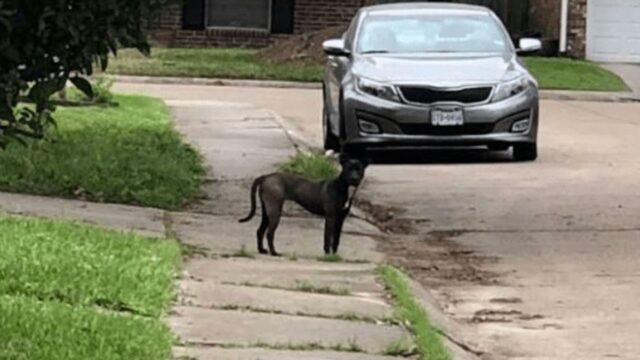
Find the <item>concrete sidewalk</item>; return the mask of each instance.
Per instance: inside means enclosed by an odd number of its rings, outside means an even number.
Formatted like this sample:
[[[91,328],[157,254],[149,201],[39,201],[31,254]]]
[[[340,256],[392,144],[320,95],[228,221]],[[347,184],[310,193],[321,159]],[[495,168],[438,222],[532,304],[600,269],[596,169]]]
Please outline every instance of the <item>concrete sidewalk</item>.
[[[393,312],[383,288],[377,281],[375,271],[377,264],[383,259],[370,235],[379,236],[378,229],[363,221],[351,218],[346,224],[341,256],[346,260],[340,263],[325,263],[315,259],[322,254],[323,221],[308,216],[295,207],[288,207],[276,239],[276,246],[285,257],[278,259],[256,255],[255,232],[258,223],[238,224],[236,219],[249,213],[249,185],[255,176],[273,171],[275,165],[295,152],[286,134],[273,119],[271,113],[249,105],[203,101],[170,101],[177,129],[201,151],[210,170],[205,200],[184,212],[176,213],[153,209],[0,193],[0,211],[15,214],[77,220],[101,226],[163,237],[177,237],[191,255],[186,260],[180,280],[178,300],[168,320],[179,340],[173,356],[182,359],[221,360],[290,359],[327,360],[332,359],[373,360],[394,359],[383,355],[390,346],[401,343],[407,348],[414,346],[412,336],[393,319]]]
[[[170,101],[177,127],[201,152],[212,171],[206,189],[207,199],[192,209],[202,215],[177,215],[172,230],[182,242],[200,249],[201,254],[187,262],[181,285],[180,304],[169,321],[185,346],[176,350],[177,354],[204,359],[275,358],[352,359],[355,350],[358,359],[377,359],[395,342],[412,343],[409,334],[389,321],[392,317],[391,309],[385,300],[383,288],[376,282],[375,263],[382,259],[371,238],[359,234],[376,234],[376,229],[365,222],[349,221],[342,255],[348,262],[337,264],[322,263],[314,259],[321,254],[322,221],[308,217],[296,207],[287,207],[286,216],[277,234],[276,246],[286,256],[284,260],[267,257],[248,258],[245,252],[255,254],[255,232],[257,224],[238,224],[236,220],[248,213],[250,183],[256,176],[273,171],[277,163],[294,153],[294,147],[270,113],[251,106],[216,102]],[[283,354],[282,350],[301,350],[318,349],[325,353],[303,352]],[[311,293],[320,288],[324,294]]]
[[[625,82],[631,89],[637,98],[640,99],[640,64],[620,64],[609,63],[601,65],[608,70],[613,72],[623,79]]]

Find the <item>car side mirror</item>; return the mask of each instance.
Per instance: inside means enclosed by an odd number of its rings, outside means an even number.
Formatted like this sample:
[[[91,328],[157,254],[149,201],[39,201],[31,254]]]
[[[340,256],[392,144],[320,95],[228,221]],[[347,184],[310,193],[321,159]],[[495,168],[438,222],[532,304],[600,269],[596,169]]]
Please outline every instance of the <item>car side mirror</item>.
[[[323,42],[323,49],[326,54],[330,56],[346,57],[350,56],[350,51],[346,48],[345,43],[343,39],[331,39]]]
[[[519,40],[519,44],[518,51],[520,53],[529,53],[539,51],[542,49],[542,43],[539,39],[531,38],[523,38]]]

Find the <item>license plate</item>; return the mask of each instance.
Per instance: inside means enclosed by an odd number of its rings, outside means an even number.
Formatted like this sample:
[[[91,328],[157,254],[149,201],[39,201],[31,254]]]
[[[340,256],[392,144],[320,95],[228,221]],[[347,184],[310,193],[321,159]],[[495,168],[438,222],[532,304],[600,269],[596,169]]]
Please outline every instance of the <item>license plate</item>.
[[[431,124],[434,126],[459,126],[464,125],[464,115],[462,109],[434,109],[431,113]]]

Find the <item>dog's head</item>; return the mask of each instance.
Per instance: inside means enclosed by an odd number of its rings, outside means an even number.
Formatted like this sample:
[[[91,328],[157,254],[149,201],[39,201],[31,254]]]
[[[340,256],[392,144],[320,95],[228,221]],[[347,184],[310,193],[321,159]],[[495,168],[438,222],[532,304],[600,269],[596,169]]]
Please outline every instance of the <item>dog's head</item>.
[[[365,175],[365,171],[370,162],[368,159],[359,159],[351,158],[343,154],[340,158],[340,162],[342,167],[342,171],[340,176],[348,185],[353,186],[359,186],[363,179]]]

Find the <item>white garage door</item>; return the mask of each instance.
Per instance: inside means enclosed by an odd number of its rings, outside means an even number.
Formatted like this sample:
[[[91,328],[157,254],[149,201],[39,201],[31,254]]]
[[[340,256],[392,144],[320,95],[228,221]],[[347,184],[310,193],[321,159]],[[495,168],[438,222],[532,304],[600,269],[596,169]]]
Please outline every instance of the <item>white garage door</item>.
[[[587,58],[594,61],[613,62],[631,62],[640,63],[640,0],[587,0]]]

